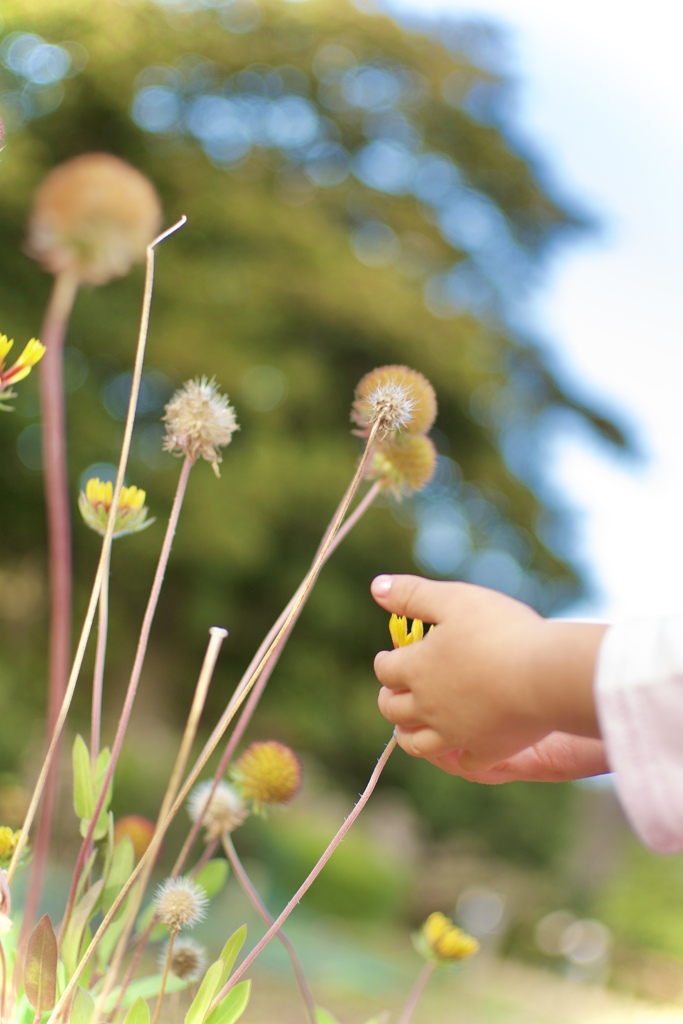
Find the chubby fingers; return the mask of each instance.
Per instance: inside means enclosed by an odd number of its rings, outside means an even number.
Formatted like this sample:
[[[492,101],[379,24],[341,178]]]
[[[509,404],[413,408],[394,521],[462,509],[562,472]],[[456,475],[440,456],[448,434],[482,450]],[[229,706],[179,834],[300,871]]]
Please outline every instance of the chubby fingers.
[[[396,726],[395,733],[399,745],[409,756],[431,760],[447,754],[452,748],[452,744],[447,741],[435,730],[426,726],[419,726],[415,728],[411,728]]]
[[[378,696],[378,704],[381,714],[392,724],[400,727],[415,728],[423,724],[417,712],[414,698],[411,692],[406,690],[398,691],[382,687]]]
[[[425,622],[436,623],[442,620],[444,599],[449,585],[443,582],[430,580],[410,575],[380,575],[371,582],[371,592],[373,597],[382,607],[391,612],[411,618],[418,618]]]

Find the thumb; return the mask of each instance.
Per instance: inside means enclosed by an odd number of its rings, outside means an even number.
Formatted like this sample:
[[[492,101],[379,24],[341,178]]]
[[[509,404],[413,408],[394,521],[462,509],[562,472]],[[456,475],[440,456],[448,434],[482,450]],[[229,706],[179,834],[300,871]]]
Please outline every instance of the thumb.
[[[398,615],[404,615],[412,619],[417,618],[430,623],[437,623],[443,619],[445,596],[443,589],[447,584],[410,575],[380,575],[373,580],[371,586],[371,594],[380,606]]]

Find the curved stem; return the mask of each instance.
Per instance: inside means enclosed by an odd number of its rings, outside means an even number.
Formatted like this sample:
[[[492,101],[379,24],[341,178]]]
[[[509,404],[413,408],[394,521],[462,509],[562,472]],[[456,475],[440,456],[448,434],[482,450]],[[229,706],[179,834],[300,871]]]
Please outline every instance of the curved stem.
[[[382,753],[366,787],[358,801],[311,872],[257,945],[245,959],[237,970],[233,973],[219,993],[214,998],[211,1009],[215,1008],[274,936],[318,876],[365,806],[375,787],[387,760],[397,744],[396,738],[392,737]]]
[[[223,847],[237,879],[245,894],[249,899],[258,914],[267,926],[272,926],[274,919],[248,876],[245,870],[229,835],[225,833],[222,838]],[[307,1011],[311,1024],[316,1024],[316,1005],[299,959],[291,941],[281,929],[276,935],[285,948],[290,959]]]
[[[435,970],[435,965],[431,962],[427,962],[423,967],[409,995],[397,1024],[409,1024],[412,1020],[414,1012],[422,996],[428,982]]]

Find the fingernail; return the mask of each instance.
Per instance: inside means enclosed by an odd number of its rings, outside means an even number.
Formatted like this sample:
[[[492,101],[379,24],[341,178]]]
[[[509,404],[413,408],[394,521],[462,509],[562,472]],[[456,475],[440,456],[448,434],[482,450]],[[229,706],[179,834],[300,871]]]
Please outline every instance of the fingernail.
[[[380,575],[373,580],[371,586],[371,591],[374,596],[379,597],[386,597],[391,589],[392,579],[390,575]]]

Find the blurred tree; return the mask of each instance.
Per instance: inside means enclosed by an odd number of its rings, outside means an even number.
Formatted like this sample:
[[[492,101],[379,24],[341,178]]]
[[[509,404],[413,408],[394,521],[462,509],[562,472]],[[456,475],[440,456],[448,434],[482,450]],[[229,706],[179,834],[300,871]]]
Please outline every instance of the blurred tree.
[[[226,457],[220,482],[201,464],[193,475],[142,686],[168,721],[182,718],[210,624],[226,624],[231,630],[210,704],[216,714],[263,634],[298,582],[353,470],[358,446],[348,431],[349,408],[356,380],[375,365],[406,362],[432,379],[439,397],[439,473],[425,494],[372,510],[328,566],[272,683],[252,733],[278,735],[323,759],[357,786],[389,731],[376,711],[371,656],[388,638],[384,617],[367,596],[367,583],[378,570],[419,571],[498,586],[549,613],[581,593],[568,542],[569,517],[546,486],[543,437],[570,413],[618,446],[626,442],[615,424],[561,382],[540,345],[514,325],[523,299],[555,244],[588,224],[555,188],[507,113],[511,91],[492,33],[456,23],[441,41],[405,31],[384,15],[363,14],[344,0],[6,0],[0,56],[0,109],[8,131],[0,169],[2,330],[21,339],[36,332],[50,282],[21,250],[32,191],[51,166],[81,151],[104,150],[123,156],[151,177],[162,195],[168,223],[186,212],[189,224],[159,251],[148,365],[128,482],[147,488],[152,514],[164,519],[179,465],[160,451],[160,414],[172,390],[188,377],[214,374],[237,407],[242,429]],[[35,383],[28,381],[12,413],[0,421],[3,544],[0,610],[0,769],[17,761],[43,696],[43,522]],[[74,499],[82,479],[115,462],[122,427],[141,290],[141,274],[80,296],[68,336],[70,459]],[[124,682],[159,543],[158,528],[116,544],[108,684],[112,693]],[[96,559],[97,539],[77,527],[75,563],[82,605]],[[457,814],[424,788],[419,799],[425,815],[457,824]],[[397,782],[409,778],[412,767],[400,754],[388,770]],[[540,816],[561,812],[556,790],[539,800]],[[10,699],[17,686],[27,698],[20,705]],[[471,799],[463,823],[473,826]]]

